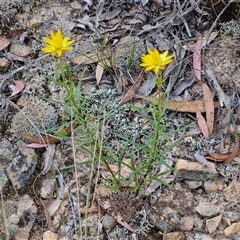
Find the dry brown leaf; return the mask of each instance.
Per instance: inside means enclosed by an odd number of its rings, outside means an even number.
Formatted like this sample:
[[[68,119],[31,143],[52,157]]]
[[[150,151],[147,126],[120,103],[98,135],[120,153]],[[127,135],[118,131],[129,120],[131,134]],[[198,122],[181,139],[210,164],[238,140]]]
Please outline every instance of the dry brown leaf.
[[[204,136],[204,137],[208,139],[209,137],[209,133],[207,124],[204,118],[199,110],[196,111],[197,121],[198,125],[201,131]]]
[[[213,153],[207,153],[210,155],[205,158],[207,159],[218,162],[223,162],[227,159],[228,159],[231,154],[233,151],[233,149],[231,150],[227,153],[223,154]],[[239,155],[240,155],[240,152],[239,149],[236,155],[236,156]]]
[[[8,33],[10,34],[8,34],[4,37],[0,39],[0,51],[7,47],[11,42],[12,41],[19,38],[20,37],[22,33],[26,31],[25,29],[15,29],[17,30],[13,30]]]
[[[136,83],[128,90],[127,88],[127,92],[122,99],[120,103],[120,105],[122,105],[128,102],[135,97],[136,93],[141,85],[143,81],[143,72],[141,72],[136,81]]]
[[[201,35],[200,37],[197,41],[194,48],[193,59],[193,66],[196,78],[201,81],[201,52],[202,44],[203,40],[201,39]]]
[[[171,110],[179,112],[185,112],[196,113],[197,109],[202,113],[206,112],[206,110],[205,105],[203,100],[197,100],[193,101],[168,101],[166,104],[163,100],[163,105],[167,104],[166,108],[169,110]],[[138,98],[145,100],[154,104],[157,104],[157,99],[152,97],[148,97],[137,95],[137,99]],[[216,108],[219,106],[219,102],[214,102],[214,108]]]
[[[214,33],[213,31],[208,39],[205,37],[203,37],[202,46],[203,47],[204,47],[210,44],[217,36],[219,32],[220,31],[214,31]]]
[[[206,120],[208,128],[209,136],[212,134],[214,122],[214,104],[212,94],[208,86],[204,83],[202,84],[203,92],[203,96],[205,105],[206,113]]]
[[[99,61],[96,68],[96,81],[98,86],[100,82],[104,71],[104,69],[101,63]]]
[[[42,137],[30,135],[29,134],[19,133],[21,136],[23,138],[33,143],[45,144],[50,145],[48,144],[53,144],[58,142],[61,140],[58,137],[54,136],[42,136]],[[74,123],[72,124],[71,124],[63,130],[65,131],[66,136],[70,136],[73,128],[74,129],[80,124]]]

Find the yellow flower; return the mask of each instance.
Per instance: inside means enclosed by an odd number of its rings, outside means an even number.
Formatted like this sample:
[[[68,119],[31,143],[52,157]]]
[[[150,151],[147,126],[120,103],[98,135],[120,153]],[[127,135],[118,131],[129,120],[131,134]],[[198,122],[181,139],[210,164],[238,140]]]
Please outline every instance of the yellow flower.
[[[145,67],[145,71],[152,71],[156,73],[160,72],[158,71],[163,71],[169,63],[171,63],[173,60],[174,55],[166,56],[168,55],[168,51],[167,50],[163,53],[161,55],[157,49],[152,50],[148,49],[148,54],[143,55],[141,61],[142,59],[142,64],[141,62],[140,66]]]
[[[48,53],[49,53],[54,56],[54,55],[58,55],[56,56],[61,57],[66,51],[74,49],[73,48],[71,45],[76,41],[74,40],[70,40],[70,37],[63,38],[62,32],[59,29],[58,31],[55,35],[53,31],[50,31],[50,34],[52,39],[45,37],[43,37],[44,41],[46,42],[46,46],[43,48],[42,49],[43,52]]]

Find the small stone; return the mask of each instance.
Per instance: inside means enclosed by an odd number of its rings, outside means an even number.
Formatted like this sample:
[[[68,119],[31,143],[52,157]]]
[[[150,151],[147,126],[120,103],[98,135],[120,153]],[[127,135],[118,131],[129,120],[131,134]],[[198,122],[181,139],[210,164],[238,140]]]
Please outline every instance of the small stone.
[[[207,193],[216,193],[218,189],[216,183],[211,181],[204,181],[204,188]]]
[[[4,175],[4,171],[0,163],[0,191],[2,189],[8,180],[5,174]]]
[[[28,148],[24,145],[22,141],[18,141],[18,153],[16,157],[14,157],[11,163],[7,169],[7,172],[10,179],[13,185],[16,189],[19,189],[23,187],[34,171],[37,164],[37,156],[34,149]]]
[[[42,183],[42,185],[40,191],[40,196],[43,198],[47,199],[52,198],[54,197],[54,193],[56,189],[56,180],[55,178],[53,179],[45,179]]]
[[[225,197],[228,202],[232,202],[233,200],[237,202],[239,202],[240,200],[240,182],[236,181],[238,180],[233,180],[231,184],[226,188],[223,191],[223,193]]]
[[[37,207],[33,200],[31,199],[29,195],[25,194],[24,196],[20,198],[18,205],[18,207],[17,214],[19,218],[19,222],[18,224],[19,228],[16,234],[14,239],[18,240],[29,239],[29,234],[34,223],[37,215]]]
[[[174,173],[177,178],[184,179],[193,180],[198,181],[211,180],[215,179],[217,175],[217,170],[216,172],[215,164],[209,162],[209,166],[208,167],[204,166],[197,162],[189,162],[185,160],[181,159],[179,159],[176,164],[175,168],[176,170]]]
[[[11,53],[16,55],[20,57],[23,57],[29,55],[32,51],[32,49],[28,46],[18,43],[12,43],[10,47],[10,51]]]
[[[103,216],[102,220],[103,228],[106,230],[110,230],[115,227],[117,223],[116,221],[111,215],[107,214]]]
[[[13,146],[10,141],[6,140],[8,139],[3,139],[0,143],[0,159],[7,162],[11,162],[13,160],[14,154],[14,150]]]
[[[230,212],[225,212],[223,215],[224,217],[230,219],[231,222],[238,222],[240,220],[240,216],[238,212],[232,212],[228,211]]]
[[[13,214],[7,218],[6,221],[6,226],[9,226],[7,227],[8,237],[11,239],[13,239],[15,236],[19,228],[18,225],[19,221],[19,217],[15,214]]]
[[[9,66],[10,62],[7,58],[3,57],[1,57],[0,60],[0,68],[5,68]]]
[[[224,185],[222,184],[217,184],[217,187],[219,191],[222,191],[224,187]]]
[[[163,212],[164,216],[168,217],[166,218],[169,219],[173,225],[178,225],[180,222],[180,220],[177,214],[177,211],[170,208],[171,207],[166,207],[166,208],[162,210],[162,214]]]
[[[222,216],[223,215],[220,215],[213,218],[209,219],[206,220],[206,226],[208,230],[208,231],[210,234],[214,232],[217,228],[220,222],[221,222]]]
[[[195,208],[196,210],[201,216],[206,217],[212,217],[220,213],[220,207],[214,205],[209,202],[202,202]]]
[[[194,222],[193,217],[182,217],[180,221],[179,228],[180,230],[185,231],[191,231],[193,227]]]
[[[79,1],[76,0],[72,2],[71,1],[70,5],[73,9],[77,9],[81,10],[82,8],[82,6]]]
[[[224,236],[229,238],[230,237],[231,237],[240,231],[240,223],[234,223],[228,227],[224,229]]]
[[[177,211],[174,210],[168,207],[161,212],[163,213],[162,215],[156,212],[153,212],[149,213],[149,222],[157,228],[162,232],[166,231],[168,233],[174,229],[176,225],[179,225],[180,221],[177,215]],[[168,224],[168,223],[170,220],[172,224]],[[164,216],[164,217],[162,216],[163,214]]]
[[[189,180],[185,180],[184,182],[187,186],[189,189],[195,189],[201,186],[202,186],[202,181],[197,181]]]
[[[62,219],[61,215],[57,212],[56,213],[52,218],[52,223],[54,230],[58,231],[57,230],[59,229],[61,221],[62,221]]]
[[[165,234],[165,239],[168,240],[181,240],[183,236],[182,237],[182,233],[178,232],[173,232]]]
[[[43,236],[43,240],[58,240],[58,234],[54,233],[50,231],[45,231],[47,232],[44,232]]]
[[[197,233],[196,232],[194,240],[211,240],[213,239],[209,236],[205,234]]]

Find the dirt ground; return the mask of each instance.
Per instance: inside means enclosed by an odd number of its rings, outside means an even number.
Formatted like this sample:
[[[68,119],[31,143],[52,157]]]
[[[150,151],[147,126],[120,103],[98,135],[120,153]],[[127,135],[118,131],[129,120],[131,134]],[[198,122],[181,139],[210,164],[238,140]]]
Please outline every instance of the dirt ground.
[[[144,239],[182,240],[240,239],[240,189],[239,174],[240,170],[239,145],[240,107],[239,103],[240,85],[240,40],[240,5],[237,1],[173,0],[122,0],[118,1],[88,0],[59,1],[55,0],[12,0],[4,1],[0,0],[0,123],[0,220],[0,239],[34,240],[107,239]],[[127,162],[133,146],[123,141],[113,136],[113,131],[130,139],[142,134],[147,123],[143,118],[134,111],[132,105],[141,107],[146,115],[151,99],[156,97],[157,92],[154,80],[139,67],[141,57],[147,50],[156,48],[161,52],[167,50],[174,55],[174,62],[163,72],[166,79],[163,85],[163,91],[169,93],[169,105],[166,113],[168,130],[174,133],[169,137],[169,142],[177,142],[164,157],[165,163],[152,170],[151,175],[167,171],[166,165],[175,169],[161,176],[161,181],[166,182],[169,186],[153,181],[139,191],[130,191],[129,185],[114,190],[110,189],[103,167],[88,161],[90,156],[80,149],[72,149],[76,139],[84,141],[81,132],[85,126],[80,126],[71,132],[72,136],[48,147],[37,148],[26,145],[34,142],[36,138],[26,139],[20,133],[38,136],[53,128],[57,129],[65,112],[56,101],[63,101],[66,95],[63,89],[49,80],[58,74],[53,57],[45,54],[40,50],[44,47],[43,37],[58,29],[75,41],[73,51],[67,52],[63,59],[69,66],[73,79],[77,83],[82,78],[84,94],[90,99],[88,104],[94,109],[100,108],[110,112],[116,110],[113,117],[106,124],[104,133],[109,139],[107,146],[111,148],[114,156],[120,156],[122,148],[126,150],[122,157]],[[99,65],[99,51],[108,59],[111,51],[112,70],[104,68],[102,73]],[[138,76],[143,76],[143,81],[135,92],[126,103],[122,104],[127,92],[137,85]],[[87,124],[95,126],[102,117],[93,111],[95,121]],[[134,48],[134,52],[130,67],[128,66],[129,56]],[[180,130],[186,127],[186,131]]]

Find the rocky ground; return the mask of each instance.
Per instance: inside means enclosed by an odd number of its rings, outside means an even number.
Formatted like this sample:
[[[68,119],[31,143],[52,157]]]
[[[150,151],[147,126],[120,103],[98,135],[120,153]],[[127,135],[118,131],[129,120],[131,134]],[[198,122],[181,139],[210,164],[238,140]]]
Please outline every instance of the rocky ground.
[[[239,89],[239,37],[240,31],[239,18],[240,4],[235,1],[206,1],[202,0],[190,1],[172,0],[106,1],[76,0],[72,1],[0,0],[0,85],[1,89],[0,112],[1,129],[0,150],[0,239],[33,240],[40,239],[49,240],[62,239],[172,239],[204,240],[219,239],[240,239],[240,186],[239,177],[240,167],[238,130],[240,122]],[[44,44],[42,38],[49,35],[50,30],[55,31],[61,29],[64,35],[76,40],[73,51],[66,54],[65,60],[69,65],[75,81],[83,78],[83,90],[93,108],[100,108],[114,113],[114,117],[107,120],[105,135],[111,139],[107,143],[116,156],[124,146],[124,142],[112,137],[114,133],[130,138],[142,134],[147,123],[133,111],[131,104],[121,104],[128,88],[133,87],[141,70],[139,65],[142,54],[149,48],[157,48],[160,52],[168,50],[174,55],[174,62],[163,72],[167,78],[163,89],[169,91],[171,108],[166,111],[169,129],[176,130],[171,137],[172,142],[178,141],[182,128],[189,125],[178,143],[165,156],[165,162],[176,170],[163,175],[161,180],[171,185],[167,187],[154,181],[137,193],[124,186],[119,190],[110,190],[102,172],[98,172],[98,166],[86,162],[90,156],[79,149],[68,151],[75,143],[70,137],[47,148],[36,149],[27,145],[32,142],[21,137],[20,132],[36,136],[60,125],[60,119],[64,113],[62,106],[55,101],[62,101],[66,95],[62,88],[52,83],[46,76],[53,78],[58,74],[51,56],[45,55],[41,50]],[[210,137],[205,135],[203,122],[195,115],[198,107],[203,105],[203,116],[207,115],[212,102],[204,103],[203,83],[196,77],[199,64],[202,68],[201,77],[211,91],[211,99],[215,101],[213,129]],[[146,74],[138,92],[128,101],[147,110],[150,98],[156,95],[155,82]],[[103,46],[105,39],[112,55],[114,70],[96,74],[98,61],[95,57],[99,52],[99,46]],[[134,55],[131,66],[128,66],[129,54],[134,47]],[[73,134],[75,138],[81,139],[81,126]],[[200,56],[196,54],[199,40],[202,48]],[[123,157],[127,162],[130,145]],[[176,103],[187,104],[185,108],[177,107]],[[161,165],[156,171],[167,171]],[[14,95],[15,88],[21,88]],[[196,100],[200,105],[196,107]],[[112,207],[106,207],[106,203]]]

